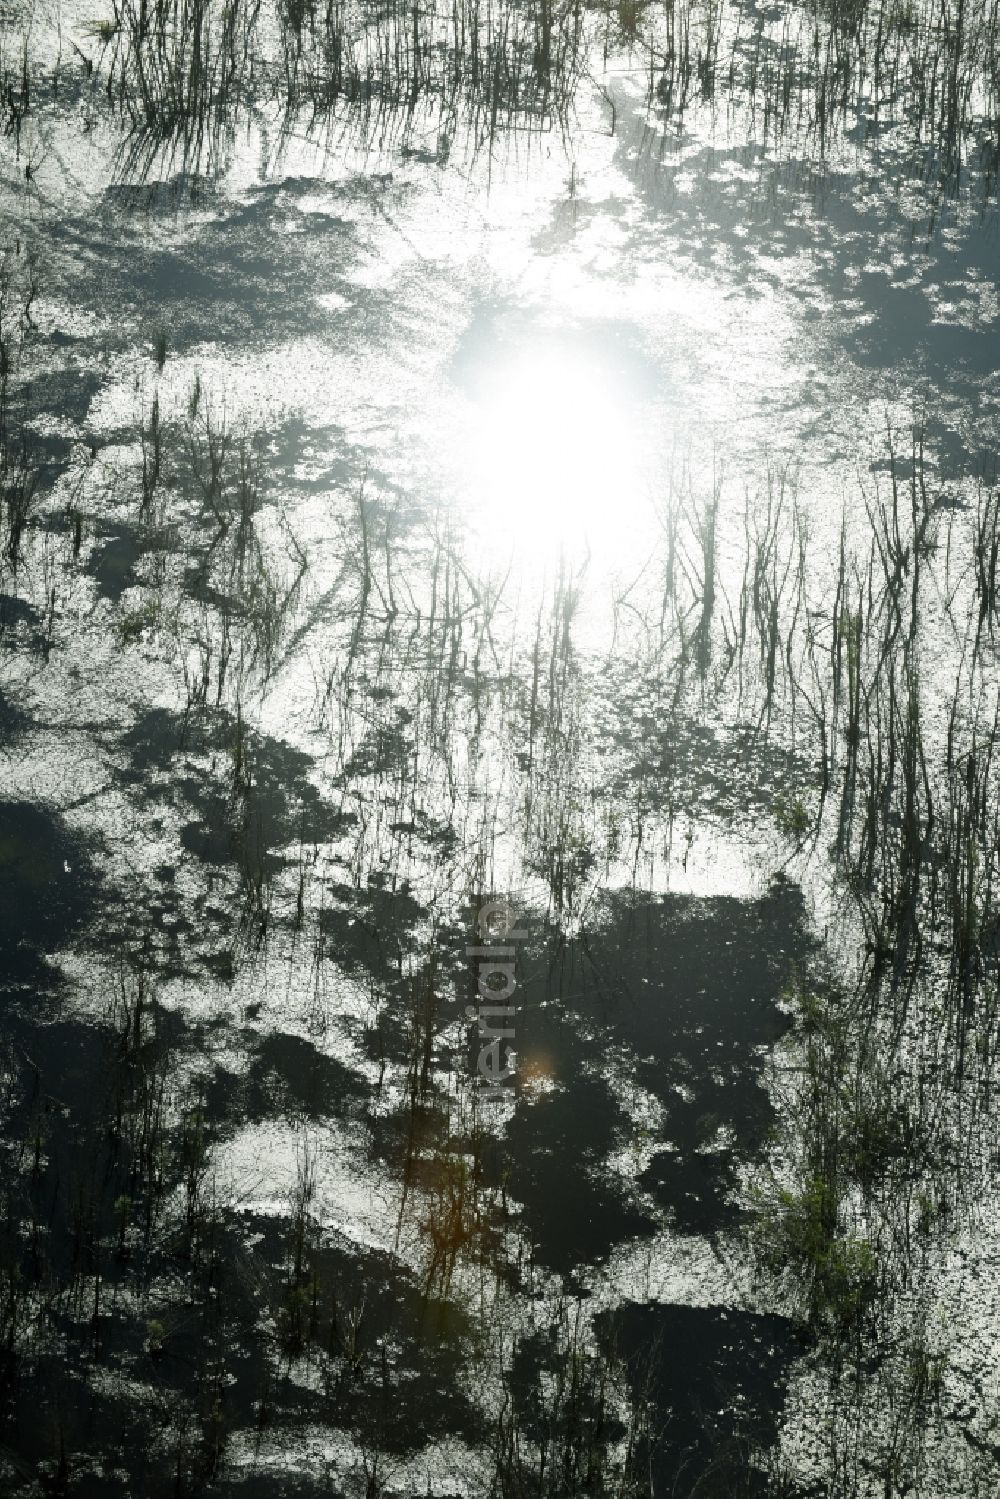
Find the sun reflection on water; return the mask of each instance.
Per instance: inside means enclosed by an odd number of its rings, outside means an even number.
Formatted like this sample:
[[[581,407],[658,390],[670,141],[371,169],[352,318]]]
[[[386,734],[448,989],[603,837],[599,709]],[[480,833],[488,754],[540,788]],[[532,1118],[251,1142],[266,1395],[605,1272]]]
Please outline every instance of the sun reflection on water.
[[[479,535],[521,557],[548,564],[558,555],[579,564],[587,558],[608,562],[622,554],[623,539],[648,508],[645,459],[648,455],[648,434],[641,433],[636,402],[612,369],[588,353],[542,345],[506,354],[483,370],[470,401],[462,475],[466,511]]]

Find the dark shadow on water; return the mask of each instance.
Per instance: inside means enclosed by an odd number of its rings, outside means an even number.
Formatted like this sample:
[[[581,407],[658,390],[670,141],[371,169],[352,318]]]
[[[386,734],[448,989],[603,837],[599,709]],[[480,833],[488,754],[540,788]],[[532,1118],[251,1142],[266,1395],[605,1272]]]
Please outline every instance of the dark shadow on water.
[[[2,983],[9,988],[36,981],[48,968],[45,955],[69,941],[94,910],[97,888],[88,852],[57,816],[40,805],[0,800],[0,965],[3,971]]]
[[[10,699],[7,694],[0,690],[0,746],[10,744],[24,732],[30,720]]]
[[[663,1108],[662,1143],[637,1184],[679,1230],[706,1234],[734,1225],[740,1212],[730,1197],[736,1162],[760,1149],[774,1115],[761,1079],[764,1056],[788,1025],[776,1002],[794,960],[808,951],[801,895],[795,887],[779,882],[761,899],[606,896],[580,937],[553,945],[549,959],[525,960],[515,1026],[520,1098],[493,1164],[510,1168],[510,1193],[524,1205],[525,1223],[542,1262],[562,1272],[604,1259],[615,1245],[654,1228],[656,1214],[605,1163],[606,1155],[637,1142],[623,1094],[633,1087],[652,1095]]]
[[[250,1039],[252,1054],[245,1074],[219,1069],[206,1093],[206,1115],[232,1127],[280,1116],[314,1123],[363,1111],[371,1092],[367,1081],[336,1058],[323,1053],[310,1041],[287,1033],[274,1032]]]
[[[44,649],[45,639],[44,633],[40,627],[41,617],[38,610],[28,602],[14,595],[0,592],[0,634],[7,644],[24,641],[32,652]]]
[[[650,1472],[652,1492],[682,1499],[750,1499],[772,1492],[764,1474],[753,1465],[753,1454],[774,1444],[790,1366],[802,1352],[791,1323],[782,1318],[719,1308],[627,1303],[595,1319],[600,1340],[624,1359],[635,1399],[652,1403],[652,1431],[639,1467]]]
[[[143,553],[141,541],[133,527],[108,528],[103,539],[92,555],[87,569],[95,579],[99,594],[115,603],[119,602],[125,590],[136,583],[135,568]]]

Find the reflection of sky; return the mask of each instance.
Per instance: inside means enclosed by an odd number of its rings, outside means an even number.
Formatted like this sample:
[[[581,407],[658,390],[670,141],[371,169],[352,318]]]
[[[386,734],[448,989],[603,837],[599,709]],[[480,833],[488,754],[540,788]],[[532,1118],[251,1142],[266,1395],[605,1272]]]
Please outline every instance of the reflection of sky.
[[[740,524],[746,493],[764,486],[769,468],[794,465],[815,541],[835,534],[840,508],[879,446],[886,413],[905,428],[920,392],[932,397],[952,459],[994,415],[987,350],[996,319],[996,287],[982,274],[984,234],[970,205],[948,206],[934,235],[914,235],[928,192],[902,176],[902,150],[883,134],[881,164],[895,188],[881,195],[856,171],[861,145],[842,140],[825,171],[718,133],[714,142],[696,110],[667,141],[646,114],[639,71],[615,75],[616,133],[601,102],[583,98],[569,153],[545,137],[457,169],[313,143],[256,124],[238,141],[230,173],[194,209],[124,212],[106,187],[114,142],[102,124],[82,136],[75,116],[49,119],[28,214],[46,269],[34,316],[45,339],[38,365],[74,363],[99,344],[103,362],[81,437],[129,426],[159,384],[163,408],[185,401],[196,372],[233,417],[273,430],[292,417],[302,424],[309,485],[341,492],[367,468],[370,483],[428,510],[448,509],[469,532],[469,551],[495,576],[587,562],[592,593],[607,579],[628,588],[651,553],[680,461],[689,504],[703,505],[723,472],[721,531]],[[152,329],[167,322],[171,353],[162,378],[151,366]],[[71,214],[75,234],[53,239],[46,225]],[[26,206],[7,186],[7,217]]]
[[[811,469],[809,491],[838,499],[887,401],[906,419],[908,380],[906,364],[888,381],[873,378],[862,330],[876,326],[891,277],[877,275],[878,244],[864,227],[884,229],[887,208],[859,199],[847,206],[834,173],[823,207],[834,216],[825,238],[813,185],[740,150],[710,150],[692,133],[663,158],[644,137],[643,110],[630,115],[626,87],[615,137],[585,107],[572,170],[560,150],[536,144],[521,161],[492,166],[488,197],[481,164],[464,176],[414,161],[393,164],[392,180],[355,176],[367,164],[293,139],[261,178],[266,142],[253,131],[226,184],[241,221],[235,229],[206,210],[92,226],[95,252],[103,234],[135,253],[116,270],[113,253],[94,275],[92,310],[80,305],[89,275],[76,257],[48,264],[38,320],[88,338],[86,318],[116,316],[102,333],[114,354],[91,418],[100,427],[134,403],[135,377],[152,378],[134,352],[165,301],[187,318],[173,379],[200,371],[225,385],[230,406],[272,420],[294,410],[317,428],[333,423],[389,478],[419,499],[454,502],[463,513],[503,511],[519,536],[529,529],[543,555],[561,541],[607,560],[625,534],[651,526],[649,497],[661,484],[664,453],[687,441],[705,474],[720,457],[744,480],[777,454]],[[104,189],[111,143],[101,128],[81,139],[75,118],[52,129],[31,209],[38,229],[69,200],[81,210]],[[955,281],[928,257],[926,244],[901,245],[897,235],[890,254],[893,282],[940,324],[968,315],[981,327],[995,312],[995,295],[976,281],[974,262]],[[481,349],[484,370],[471,404],[448,377],[453,357],[486,303],[511,307],[517,335]],[[652,385],[638,391],[592,347],[584,358],[566,344],[596,326],[615,327],[651,371]],[[187,309],[177,301],[179,263],[194,271]],[[848,328],[861,356],[860,368],[837,347]],[[910,262],[926,284],[914,289],[905,273]],[[220,291],[219,305],[205,301],[213,275]]]

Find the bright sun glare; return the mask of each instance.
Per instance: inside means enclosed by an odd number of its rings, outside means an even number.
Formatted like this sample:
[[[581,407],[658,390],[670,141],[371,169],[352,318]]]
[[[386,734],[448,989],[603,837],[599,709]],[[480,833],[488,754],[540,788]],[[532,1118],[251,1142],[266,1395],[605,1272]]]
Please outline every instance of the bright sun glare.
[[[480,379],[472,399],[465,470],[469,507],[481,531],[517,552],[549,563],[558,553],[572,561],[620,551],[623,524],[645,494],[639,462],[640,434],[611,372],[590,357],[544,348],[507,357],[494,365]]]

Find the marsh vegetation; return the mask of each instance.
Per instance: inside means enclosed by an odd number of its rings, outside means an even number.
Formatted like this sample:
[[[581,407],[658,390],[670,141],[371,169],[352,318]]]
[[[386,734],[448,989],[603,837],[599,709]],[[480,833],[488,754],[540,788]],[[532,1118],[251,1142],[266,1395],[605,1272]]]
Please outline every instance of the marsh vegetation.
[[[995,440],[998,15],[995,3],[750,4],[462,0],[443,5],[116,0],[108,15],[7,14],[0,42],[4,259],[0,281],[0,1204],[0,1488],[14,1495],[574,1495],[977,1496],[997,1489],[997,1065],[1000,1060],[1000,513]],[[475,912],[497,896],[524,912],[506,1101],[484,1102],[477,1085]]]

